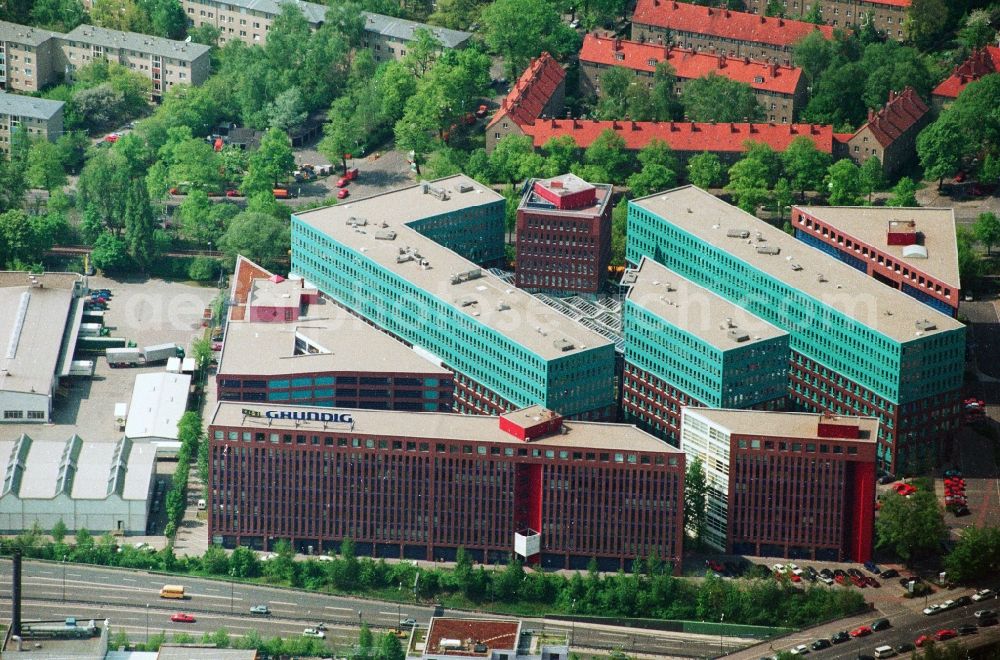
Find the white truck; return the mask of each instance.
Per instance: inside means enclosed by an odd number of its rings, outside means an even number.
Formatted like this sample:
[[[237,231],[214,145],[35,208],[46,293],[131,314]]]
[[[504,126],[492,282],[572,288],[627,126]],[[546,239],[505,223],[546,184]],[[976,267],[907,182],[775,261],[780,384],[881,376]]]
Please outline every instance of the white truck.
[[[109,366],[113,368],[129,367],[143,365],[145,361],[142,349],[136,348],[107,348],[106,355]]]
[[[184,354],[184,350],[178,345],[174,343],[161,344],[145,347],[142,351],[146,365],[161,362],[166,362],[169,358],[178,357],[183,358]]]

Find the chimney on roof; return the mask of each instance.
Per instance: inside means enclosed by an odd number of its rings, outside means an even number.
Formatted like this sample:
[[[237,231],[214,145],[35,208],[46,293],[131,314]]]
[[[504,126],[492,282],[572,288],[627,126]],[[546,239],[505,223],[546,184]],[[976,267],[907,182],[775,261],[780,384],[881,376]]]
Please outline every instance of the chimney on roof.
[[[713,15],[713,9],[710,7],[707,8],[707,13],[709,16]]]
[[[718,68],[721,69],[725,68],[726,64],[726,58],[724,54],[719,54],[718,57]]]
[[[874,111],[870,108],[869,107],[867,114],[867,121],[870,122],[874,119]]]
[[[759,20],[761,24],[764,24],[766,21],[766,19],[764,15],[763,14],[759,16]]]
[[[727,18],[731,17],[730,16],[730,12],[727,7],[727,9],[724,10],[724,16]]]
[[[896,99],[897,95],[895,91],[890,89],[889,92],[888,100],[890,103],[894,101]]]
[[[793,135],[797,133],[797,130],[794,124],[789,124],[789,129],[790,135]]]
[[[748,56],[744,56],[743,60],[745,65],[749,65],[750,63],[750,59]]]
[[[573,118],[572,123],[572,129],[576,129],[580,128],[580,125],[576,118]]]
[[[631,130],[634,131],[638,130],[638,125],[636,121],[632,120],[631,123]]]
[[[772,78],[777,77],[778,71],[778,65],[775,61],[770,64],[770,74]]]
[[[553,128],[557,128],[557,123],[555,118],[553,117],[550,121],[550,126]]]
[[[621,39],[617,37],[614,40],[614,51],[618,51],[622,50],[621,43]]]
[[[783,18],[779,18],[778,21],[779,28],[784,26],[784,22]]]
[[[612,129],[615,130],[619,130],[620,128],[619,124],[617,120],[612,120]]]
[[[735,123],[730,123],[729,125],[731,134],[732,133],[736,133],[737,131],[737,129]]]
[[[677,10],[678,8],[678,4],[675,0],[672,4],[672,9]]]

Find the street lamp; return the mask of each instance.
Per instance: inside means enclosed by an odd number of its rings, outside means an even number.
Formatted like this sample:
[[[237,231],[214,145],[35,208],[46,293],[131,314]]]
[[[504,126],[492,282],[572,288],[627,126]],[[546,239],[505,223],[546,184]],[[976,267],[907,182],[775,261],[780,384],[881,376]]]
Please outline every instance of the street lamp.
[[[65,603],[66,601],[66,572],[67,556],[64,555],[62,562],[63,571],[62,580],[62,602]]]
[[[720,645],[720,656],[724,654],[723,645],[723,628],[724,618],[725,614],[723,612],[720,617],[720,633],[719,637]]]
[[[575,632],[575,614],[576,604],[577,600],[574,598],[572,602],[571,632],[569,642],[570,646],[572,646]]]
[[[146,644],[148,644],[149,638],[149,610],[150,606],[148,602],[146,605],[146,625],[145,636]]]
[[[231,581],[231,616],[234,612],[234,599],[235,571],[234,567],[230,572]]]

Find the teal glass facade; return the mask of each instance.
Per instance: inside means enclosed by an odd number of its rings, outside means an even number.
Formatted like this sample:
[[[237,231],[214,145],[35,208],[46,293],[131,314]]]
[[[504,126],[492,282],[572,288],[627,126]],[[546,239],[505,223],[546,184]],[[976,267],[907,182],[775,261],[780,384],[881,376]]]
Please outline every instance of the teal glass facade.
[[[469,390],[469,381],[489,390],[500,398],[495,407],[506,410],[540,404],[567,417],[607,419],[614,411],[614,346],[610,344],[575,350],[555,359],[544,359],[508,336],[464,313],[435,293],[421,288],[350,247],[317,230],[293,214],[291,223],[292,269],[338,303],[404,341],[432,353],[457,374],[456,381]],[[503,202],[490,206],[491,221],[479,222],[480,216],[468,216],[476,226],[494,225],[501,229],[495,241],[488,236],[468,234],[466,239],[455,239],[445,245],[468,258],[474,253],[487,260],[494,250],[486,245],[495,243],[502,253]],[[438,221],[438,228],[461,226],[462,216]],[[461,399],[461,387],[455,394]]]
[[[630,201],[629,205],[626,259],[637,264],[644,255],[788,332],[792,362],[789,366],[788,396],[803,409],[876,416],[881,420],[878,454],[884,468],[894,469],[896,464],[926,460],[930,445],[957,426],[959,392],[962,384],[965,348],[965,328],[933,332],[901,342],[887,336],[720,248],[684,230],[680,225]],[[817,251],[817,260],[830,258]],[[917,416],[923,423],[915,423],[911,415]]]

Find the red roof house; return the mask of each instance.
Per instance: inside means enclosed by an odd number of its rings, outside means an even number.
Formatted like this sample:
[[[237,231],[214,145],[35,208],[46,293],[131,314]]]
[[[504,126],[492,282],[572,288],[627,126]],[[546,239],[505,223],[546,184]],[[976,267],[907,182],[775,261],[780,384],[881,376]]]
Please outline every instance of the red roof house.
[[[833,27],[789,19],[785,19],[667,0],[638,0],[633,16],[632,39],[655,41],[668,36],[672,43],[704,49],[715,46],[719,51],[732,50],[734,55],[755,57],[760,55],[787,57],[795,43],[817,29],[828,39],[833,38]]]
[[[968,84],[981,78],[986,75],[1000,71],[1000,48],[992,46],[987,47],[973,51],[969,58],[955,68],[951,76],[939,84],[932,92],[932,99],[936,104],[941,105],[956,98],[965,88]]]
[[[910,161],[915,155],[916,136],[929,121],[929,108],[911,86],[899,93],[890,91],[888,103],[877,112],[869,110],[868,121],[845,140],[849,156],[859,165],[872,156],[878,157],[886,174],[892,174]]]
[[[514,84],[509,92],[501,102],[501,106],[488,123],[486,131],[487,143],[487,150],[491,151],[497,142],[505,136],[512,133],[521,133],[516,127],[530,124],[543,115],[554,116],[562,114],[565,95],[565,71],[548,52],[543,52],[540,57],[534,59]]]

